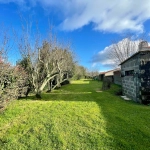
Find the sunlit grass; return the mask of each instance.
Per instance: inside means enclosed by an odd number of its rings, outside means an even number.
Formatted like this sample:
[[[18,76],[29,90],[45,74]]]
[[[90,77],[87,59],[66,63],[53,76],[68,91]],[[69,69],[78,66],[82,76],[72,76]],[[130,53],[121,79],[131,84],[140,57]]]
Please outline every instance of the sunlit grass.
[[[51,95],[55,95],[60,94],[62,95],[67,94],[74,94],[72,95],[77,94],[91,94],[93,92],[69,92],[57,93],[52,92]]]
[[[80,81],[73,81],[72,84],[63,86],[59,90],[55,90],[51,93],[42,93],[42,100],[36,100],[36,97],[31,96],[26,100],[17,100],[11,103],[5,111],[0,116],[0,149],[9,150],[46,150],[102,150],[146,150],[150,149],[150,145],[149,141],[150,137],[150,121],[149,117],[150,111],[150,107],[138,104],[133,102],[125,101],[121,98],[114,95],[114,92],[118,90],[119,86],[113,85],[110,90],[96,93],[97,89],[101,89],[101,82],[89,80],[82,80]]]
[[[81,80],[79,80],[71,81],[71,84],[89,84],[91,82],[89,80],[83,79]]]

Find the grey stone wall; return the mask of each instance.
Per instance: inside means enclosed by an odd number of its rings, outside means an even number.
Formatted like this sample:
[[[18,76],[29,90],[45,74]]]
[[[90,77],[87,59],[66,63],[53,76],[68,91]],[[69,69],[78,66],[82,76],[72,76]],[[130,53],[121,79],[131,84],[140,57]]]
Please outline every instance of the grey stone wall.
[[[118,72],[114,72],[114,83],[118,85],[122,85],[122,84],[121,71],[116,71]]]
[[[99,76],[99,80],[102,81],[103,81],[104,77],[104,74],[100,74]]]
[[[103,78],[105,78],[111,82],[111,83],[115,81],[114,80],[113,76],[106,76]]]
[[[127,61],[122,64],[121,66],[122,82],[123,94],[127,96],[133,100],[137,102],[140,102],[139,97],[139,83],[140,85],[139,79],[137,73],[139,73],[139,66],[140,62],[139,58],[139,54],[136,55]],[[125,72],[130,70],[134,70],[134,75],[128,76],[125,75]]]

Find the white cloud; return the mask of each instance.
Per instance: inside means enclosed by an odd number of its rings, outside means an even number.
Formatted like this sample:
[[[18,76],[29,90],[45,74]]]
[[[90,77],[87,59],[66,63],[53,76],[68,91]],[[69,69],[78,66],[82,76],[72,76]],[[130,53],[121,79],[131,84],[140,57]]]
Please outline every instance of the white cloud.
[[[97,64],[98,63],[93,63],[92,66],[93,69]]]
[[[28,3],[31,7],[40,4],[44,9],[48,11],[48,10],[57,12],[62,18],[62,22],[59,26],[64,30],[74,30],[82,27],[90,23],[93,23],[95,31],[96,30],[98,30],[108,32],[122,32],[126,30],[128,30],[138,32],[143,32],[144,29],[143,24],[146,20],[150,18],[150,1],[148,0],[142,0],[144,1],[138,0],[125,0],[121,1],[117,0],[104,0],[106,1],[100,0],[81,0],[60,0],[27,0],[0,0],[0,3],[4,3],[15,2],[20,5],[24,5]]]
[[[94,55],[92,59],[92,63],[96,65],[97,63],[97,65],[100,64],[105,67],[114,67],[115,64],[113,60],[109,58],[110,48],[111,50],[112,46],[111,44],[110,46],[105,48],[105,49],[100,51],[100,52],[97,53],[99,54]]]
[[[94,66],[99,65],[103,66],[101,67],[104,68],[111,68],[118,67],[118,64],[115,63],[116,58],[114,58],[110,57],[110,52],[111,54],[112,50],[114,47],[113,45],[109,45],[111,46],[106,47],[102,50],[98,52],[98,53],[93,56],[92,60],[92,64],[94,64]],[[134,54],[134,53],[138,51],[138,45],[140,41],[139,40],[135,41],[137,40],[133,41],[130,41],[130,46],[131,44],[130,49],[131,47],[130,56]],[[124,44],[129,44],[128,40],[130,40],[126,38],[122,40],[117,43],[116,43],[119,48],[123,53],[124,51],[124,46],[127,46]],[[134,50],[133,48],[134,45]]]

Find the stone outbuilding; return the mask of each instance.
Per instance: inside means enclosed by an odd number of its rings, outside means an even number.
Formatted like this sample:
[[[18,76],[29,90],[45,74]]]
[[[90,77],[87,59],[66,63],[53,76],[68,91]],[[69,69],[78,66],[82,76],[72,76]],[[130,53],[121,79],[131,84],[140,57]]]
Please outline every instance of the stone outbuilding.
[[[110,70],[105,72],[101,72],[99,75],[99,80],[102,81],[103,81],[104,78],[110,79],[108,80],[116,84],[121,85],[121,72],[120,68],[118,68],[116,69]]]
[[[110,70],[106,72],[105,71],[105,76],[104,77],[108,79],[112,82],[116,84],[118,84],[117,80],[118,81],[122,79],[121,78],[119,71],[120,73],[120,68],[115,68],[117,69]],[[119,84],[120,86],[121,84],[121,80]]]
[[[120,69],[116,69],[114,72],[114,83],[118,85],[122,85],[121,71]]]
[[[123,94],[128,97],[137,102],[141,103],[146,104],[150,103],[150,47],[149,47],[147,42],[146,41],[142,41],[139,45],[139,51],[130,57],[120,64],[121,66],[121,70],[122,84]]]
[[[100,72],[99,76],[99,80],[102,81],[103,81],[103,80],[105,76],[105,72]]]

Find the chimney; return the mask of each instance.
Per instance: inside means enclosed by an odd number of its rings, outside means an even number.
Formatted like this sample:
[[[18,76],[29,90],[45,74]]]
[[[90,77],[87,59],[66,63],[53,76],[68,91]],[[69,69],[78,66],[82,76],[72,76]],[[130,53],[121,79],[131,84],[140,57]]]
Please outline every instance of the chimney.
[[[148,46],[148,42],[146,41],[142,41],[140,42],[138,48],[139,46],[139,51],[145,50],[142,48],[147,48]]]

